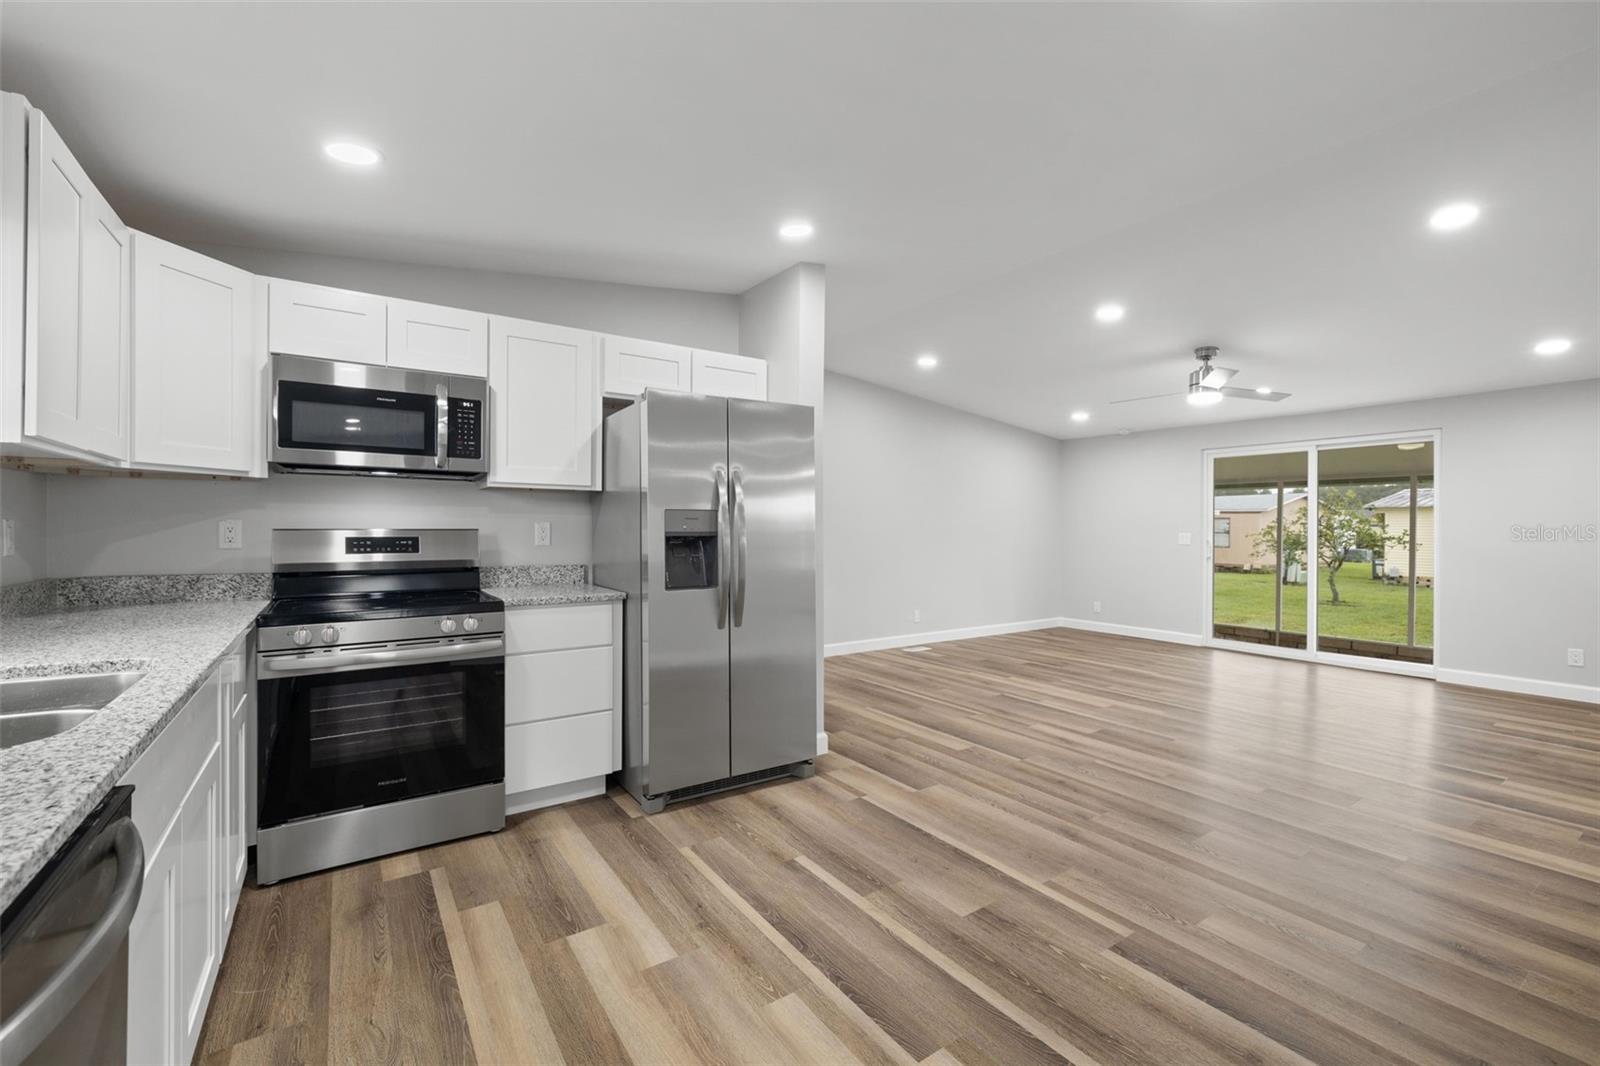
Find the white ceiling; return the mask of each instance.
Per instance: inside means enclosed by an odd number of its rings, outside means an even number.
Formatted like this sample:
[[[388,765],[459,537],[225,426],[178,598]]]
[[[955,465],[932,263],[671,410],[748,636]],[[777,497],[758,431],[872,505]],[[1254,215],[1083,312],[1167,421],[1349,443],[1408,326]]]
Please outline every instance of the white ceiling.
[[[829,266],[829,367],[1060,437],[1476,391],[1600,375],[1600,221],[1597,217],[1600,7],[1589,4],[848,5],[50,4],[7,0],[0,12],[0,83],[45,108],[129,223],[182,239],[738,292],[803,256]],[[1109,408],[1110,399],[1180,389],[1196,344],[1217,343],[1241,383],[1294,392],[1281,405],[1234,401],[1200,412],[1175,399]],[[326,164],[317,147],[334,135],[372,140],[387,156],[376,173],[351,173]],[[1485,205],[1481,223],[1444,238],[1423,225],[1432,206],[1462,197]],[[776,223],[793,215],[814,218],[818,236],[802,247],[777,240]],[[1539,360],[1526,349],[1552,333],[1578,342],[1569,356]],[[1095,324],[1092,306],[1111,297],[1130,307],[1122,325]],[[911,362],[924,349],[943,360],[931,374]]]

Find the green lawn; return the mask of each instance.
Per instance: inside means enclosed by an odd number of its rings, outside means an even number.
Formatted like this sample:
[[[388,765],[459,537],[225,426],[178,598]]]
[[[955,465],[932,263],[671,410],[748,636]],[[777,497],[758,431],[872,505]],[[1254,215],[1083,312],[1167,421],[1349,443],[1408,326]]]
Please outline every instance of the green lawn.
[[[1339,572],[1340,605],[1332,605],[1325,569],[1319,572],[1318,630],[1321,635],[1358,638],[1404,644],[1406,640],[1407,589],[1403,584],[1387,585],[1370,577],[1370,564],[1348,563]],[[1214,622],[1271,629],[1274,621],[1274,593],[1271,573],[1214,573]],[[1305,585],[1284,586],[1283,627],[1285,631],[1305,631]],[[1432,646],[1433,589],[1417,588],[1416,645]]]

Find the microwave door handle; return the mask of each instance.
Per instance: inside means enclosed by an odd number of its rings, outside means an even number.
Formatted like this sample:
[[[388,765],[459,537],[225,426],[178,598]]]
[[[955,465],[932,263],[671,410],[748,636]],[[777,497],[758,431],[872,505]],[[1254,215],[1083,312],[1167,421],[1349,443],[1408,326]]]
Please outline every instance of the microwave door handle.
[[[729,496],[727,474],[725,467],[718,465],[714,468],[717,519],[716,544],[718,578],[717,583],[717,628],[721,630],[727,627],[732,577],[730,570],[729,547]]]
[[[437,422],[435,466],[439,469],[444,469],[447,465],[447,448],[449,432],[449,395],[447,385],[435,385]]]

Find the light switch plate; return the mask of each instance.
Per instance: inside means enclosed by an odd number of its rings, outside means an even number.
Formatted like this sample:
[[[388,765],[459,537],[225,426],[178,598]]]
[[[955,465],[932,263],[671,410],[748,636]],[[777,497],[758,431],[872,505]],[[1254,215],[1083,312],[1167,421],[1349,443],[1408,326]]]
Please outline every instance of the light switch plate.
[[[238,519],[226,519],[218,522],[218,548],[224,550],[239,550],[243,548],[242,537],[242,521]]]
[[[534,546],[549,546],[551,543],[551,525],[548,521],[534,522]]]
[[[1179,532],[1177,541],[1180,546],[1189,546],[1192,542],[1192,536],[1190,532]]]

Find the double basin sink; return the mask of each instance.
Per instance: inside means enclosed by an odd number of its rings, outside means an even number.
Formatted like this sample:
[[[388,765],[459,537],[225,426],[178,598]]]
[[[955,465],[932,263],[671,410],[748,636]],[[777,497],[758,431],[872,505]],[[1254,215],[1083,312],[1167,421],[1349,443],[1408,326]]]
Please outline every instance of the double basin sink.
[[[7,748],[57,735],[71,729],[110,703],[144,676],[141,671],[118,672],[0,680],[0,748]]]

